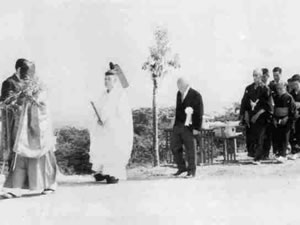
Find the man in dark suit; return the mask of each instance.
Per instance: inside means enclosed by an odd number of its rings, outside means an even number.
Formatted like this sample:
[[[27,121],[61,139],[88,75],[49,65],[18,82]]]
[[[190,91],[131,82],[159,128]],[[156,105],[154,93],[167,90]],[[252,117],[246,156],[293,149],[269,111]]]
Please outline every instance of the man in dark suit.
[[[190,87],[187,81],[182,78],[178,78],[177,85],[179,90],[177,94],[176,114],[172,137],[171,142],[171,147],[174,157],[176,163],[178,167],[178,171],[173,175],[177,176],[187,171],[187,177],[194,177],[196,174],[196,150],[194,144],[194,135],[198,135],[202,125],[203,110],[203,106],[202,97],[200,93]],[[185,150],[185,154],[187,161],[187,167],[185,161],[183,157],[183,146]]]

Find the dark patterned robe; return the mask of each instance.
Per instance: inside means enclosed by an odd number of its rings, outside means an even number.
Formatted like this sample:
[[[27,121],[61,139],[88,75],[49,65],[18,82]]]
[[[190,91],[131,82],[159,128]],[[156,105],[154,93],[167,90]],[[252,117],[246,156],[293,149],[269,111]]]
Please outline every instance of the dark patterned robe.
[[[18,123],[21,114],[22,102],[18,102],[13,106],[8,106],[10,102],[15,100],[9,97],[16,94],[21,91],[23,83],[15,74],[5,80],[2,84],[1,95],[0,99],[3,104],[4,102],[1,112],[2,121],[1,144],[1,154],[4,151],[8,151],[11,153],[14,145],[17,133],[18,127]],[[9,162],[9,166],[12,160],[12,153]]]

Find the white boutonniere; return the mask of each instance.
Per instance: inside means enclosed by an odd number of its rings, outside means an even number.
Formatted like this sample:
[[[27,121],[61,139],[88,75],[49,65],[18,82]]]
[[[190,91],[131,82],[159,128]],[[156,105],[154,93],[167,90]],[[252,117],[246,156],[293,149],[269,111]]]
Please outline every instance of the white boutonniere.
[[[185,126],[188,126],[192,124],[192,119],[193,109],[191,107],[187,107],[185,110],[185,112],[187,116],[186,117]]]

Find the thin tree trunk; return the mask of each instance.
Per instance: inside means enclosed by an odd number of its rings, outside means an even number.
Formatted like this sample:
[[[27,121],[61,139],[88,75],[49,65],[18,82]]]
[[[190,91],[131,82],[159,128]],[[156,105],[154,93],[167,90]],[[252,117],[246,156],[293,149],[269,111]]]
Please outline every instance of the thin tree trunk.
[[[156,98],[157,96],[157,81],[156,77],[153,77],[153,141],[154,159],[154,166],[158,166],[160,165],[159,152],[158,135],[158,123],[157,106]]]

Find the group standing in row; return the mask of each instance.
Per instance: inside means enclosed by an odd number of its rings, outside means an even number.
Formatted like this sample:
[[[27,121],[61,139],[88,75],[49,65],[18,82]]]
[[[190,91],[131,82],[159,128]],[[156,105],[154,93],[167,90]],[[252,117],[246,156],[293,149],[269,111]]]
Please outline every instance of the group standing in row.
[[[246,129],[246,145],[249,157],[254,157],[254,164],[260,164],[261,161],[269,158],[271,149],[273,150],[273,154],[278,162],[283,162],[287,159],[296,159],[300,148],[300,122],[299,118],[300,102],[300,75],[296,74],[291,77],[286,84],[282,79],[282,69],[276,66],[273,70],[273,79],[268,85],[269,73],[267,68],[259,69],[255,69],[253,72],[253,83],[246,87],[241,103],[240,113],[241,123],[245,125]],[[290,153],[287,149],[291,149]]]

